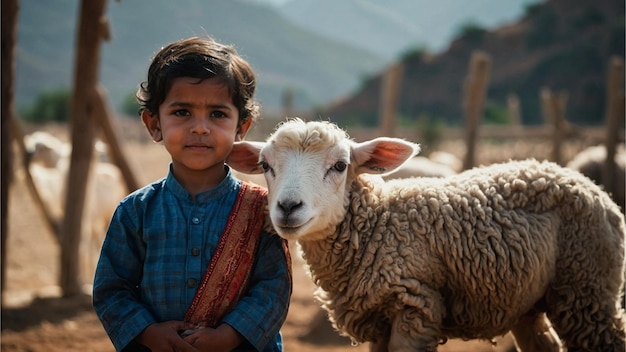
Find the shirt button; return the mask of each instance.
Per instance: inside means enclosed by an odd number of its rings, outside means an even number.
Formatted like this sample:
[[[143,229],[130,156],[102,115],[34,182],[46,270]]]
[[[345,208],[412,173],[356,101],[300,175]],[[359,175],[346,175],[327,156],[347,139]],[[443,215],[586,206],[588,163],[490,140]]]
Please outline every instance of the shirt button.
[[[192,219],[192,223],[196,225],[200,223],[200,219],[196,217],[195,217],[193,218]]]
[[[187,286],[190,288],[194,288],[196,286],[197,280],[192,278],[191,278],[187,280]]]
[[[191,252],[193,256],[197,256],[201,253],[200,252],[199,248],[193,248]]]

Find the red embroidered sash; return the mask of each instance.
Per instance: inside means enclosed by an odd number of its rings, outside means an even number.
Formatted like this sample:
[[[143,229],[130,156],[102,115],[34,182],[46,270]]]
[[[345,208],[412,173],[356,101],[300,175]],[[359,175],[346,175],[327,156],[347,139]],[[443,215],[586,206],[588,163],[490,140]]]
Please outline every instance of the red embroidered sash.
[[[219,323],[226,313],[234,307],[246,288],[254,261],[256,249],[258,245],[265,215],[264,213],[267,193],[266,189],[247,182],[242,182],[237,198],[229,216],[225,230],[220,239],[216,250],[208,266],[201,283],[185,316],[185,320],[200,326],[213,327]]]

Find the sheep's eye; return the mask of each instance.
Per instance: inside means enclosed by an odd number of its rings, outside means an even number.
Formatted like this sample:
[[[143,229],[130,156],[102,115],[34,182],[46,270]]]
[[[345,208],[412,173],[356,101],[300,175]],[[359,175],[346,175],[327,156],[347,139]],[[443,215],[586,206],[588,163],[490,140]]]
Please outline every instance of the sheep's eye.
[[[342,172],[347,168],[347,164],[346,163],[342,161],[339,161],[335,163],[333,167],[336,171],[341,172]]]
[[[274,171],[269,164],[265,161],[262,161],[258,164],[262,167],[265,174],[270,173],[272,177],[275,177],[275,173]]]

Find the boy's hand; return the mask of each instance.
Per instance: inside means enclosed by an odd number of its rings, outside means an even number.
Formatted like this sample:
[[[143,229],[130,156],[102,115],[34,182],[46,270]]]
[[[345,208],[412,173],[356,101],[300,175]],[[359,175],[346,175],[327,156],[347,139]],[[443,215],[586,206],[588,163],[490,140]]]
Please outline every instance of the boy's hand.
[[[246,340],[235,330],[230,325],[222,324],[215,329],[211,328],[199,328],[183,339],[187,342],[200,351],[223,352],[227,352],[233,350]]]
[[[167,321],[169,322],[155,323],[148,326],[136,339],[137,342],[142,344],[149,348],[153,352],[199,352],[199,350],[187,342],[179,335],[179,331],[185,330],[193,328],[192,324],[180,321]]]

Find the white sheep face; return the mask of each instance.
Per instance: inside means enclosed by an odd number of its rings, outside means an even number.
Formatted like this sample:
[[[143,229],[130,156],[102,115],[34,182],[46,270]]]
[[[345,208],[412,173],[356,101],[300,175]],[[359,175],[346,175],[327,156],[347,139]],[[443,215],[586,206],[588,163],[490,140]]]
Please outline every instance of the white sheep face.
[[[324,235],[322,231],[330,225],[338,223],[345,213],[344,204],[348,171],[350,160],[350,145],[344,141],[321,149],[313,148],[292,149],[273,143],[268,143],[261,153],[261,160],[269,190],[269,197],[268,201],[270,217],[275,228],[282,237],[290,239],[304,238],[313,239],[319,235]]]
[[[269,191],[268,202],[270,218],[278,234],[285,239],[317,240],[325,237],[342,219],[346,211],[350,183],[359,173],[370,173],[379,174],[391,172],[417,153],[419,146],[398,139],[380,138],[365,143],[357,143],[349,139],[345,132],[333,124],[326,122],[312,122],[306,123],[296,119],[282,124],[265,143],[240,142],[235,144],[227,163],[238,171],[245,173],[255,173],[264,172]]]

